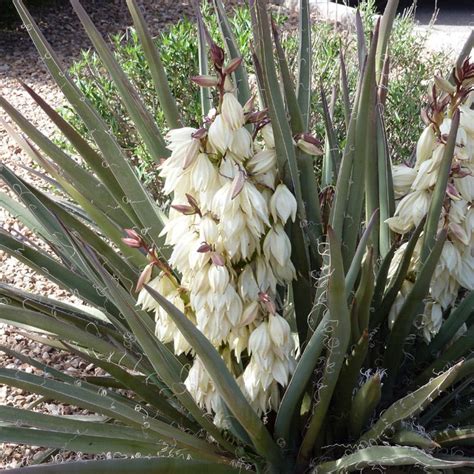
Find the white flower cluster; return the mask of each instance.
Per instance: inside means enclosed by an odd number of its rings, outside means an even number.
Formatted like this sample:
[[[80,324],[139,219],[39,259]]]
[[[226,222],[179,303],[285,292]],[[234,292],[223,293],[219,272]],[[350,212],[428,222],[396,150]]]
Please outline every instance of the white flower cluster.
[[[267,123],[254,138],[246,127],[246,114],[232,91],[227,90],[223,95],[220,112],[210,116],[208,129],[183,128],[170,131],[168,137],[171,156],[161,165],[161,176],[165,178],[164,192],[172,196],[172,205],[164,231],[166,241],[173,249],[169,264],[182,277],[179,284],[174,278],[163,273],[149,283],[188,316],[219,351],[257,412],[261,413],[276,408],[279,402],[279,385],[286,386],[292,369],[294,349],[289,326],[285,319],[275,312],[276,286],[286,284],[295,278],[295,270],[290,259],[291,245],[283,227],[289,219],[295,220],[297,204],[293,195],[285,185],[279,182],[272,128]],[[185,383],[195,400],[222,421],[219,397],[200,360],[196,358]],[[156,335],[164,342],[173,342],[176,354],[192,351],[165,312],[142,290],[137,301],[144,308],[156,311]]]
[[[423,335],[429,341],[438,331],[442,322],[443,311],[453,304],[460,288],[474,290],[474,111],[470,109],[471,99],[460,106],[460,124],[457,135],[455,151],[445,201],[439,226],[448,228],[448,238],[444,245],[440,259],[433,276],[430,288],[430,298],[426,305],[423,320]],[[431,201],[433,190],[438,178],[445,147],[440,137],[447,137],[451,126],[451,119],[445,115],[436,134],[433,124],[425,128],[418,142],[416,152],[416,163],[414,168],[402,165],[393,167],[393,178],[396,196],[400,199],[394,216],[386,221],[395,233],[404,234],[419,224],[428,211]],[[408,278],[404,283],[391,310],[390,319],[392,325],[406,297],[413,285]],[[406,248],[406,243],[398,249],[392,262],[389,277],[393,276]],[[412,258],[410,271],[414,270],[418,264],[421,238]]]

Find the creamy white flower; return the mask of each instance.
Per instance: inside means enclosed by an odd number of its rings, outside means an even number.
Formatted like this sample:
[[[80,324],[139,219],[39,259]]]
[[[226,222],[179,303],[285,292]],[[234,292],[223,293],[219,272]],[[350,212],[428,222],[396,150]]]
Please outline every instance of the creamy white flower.
[[[221,110],[221,114],[222,118],[226,124],[230,129],[234,131],[240,128],[244,125],[244,114],[243,109],[241,105],[233,93],[229,92],[224,94],[222,104]]]
[[[192,184],[193,189],[198,192],[202,191],[214,186],[216,184],[218,177],[217,171],[205,153],[199,153],[194,163],[193,168],[191,171],[191,176],[190,180]]]
[[[273,227],[272,227],[265,238],[263,245],[263,250],[265,257],[269,260],[275,259],[282,267],[289,263],[291,254],[291,244],[281,224],[277,224]]]
[[[233,132],[233,138],[230,144],[230,151],[236,156],[242,159],[246,159],[251,157],[253,153],[252,138],[251,133],[245,128],[243,127],[238,129]]]
[[[415,179],[417,175],[416,170],[405,165],[396,165],[392,167],[393,184],[394,186],[395,197],[398,198],[402,197],[408,193],[412,184]]]
[[[227,126],[222,117],[222,115],[217,115],[213,122],[210,126],[208,132],[208,139],[213,149],[222,154],[225,154],[231,143],[233,139],[233,135],[232,131],[229,126]]]
[[[246,264],[238,278],[238,290],[240,295],[244,301],[254,301],[258,299],[258,294],[261,290],[258,285],[255,277],[254,272],[250,264]],[[264,288],[265,291],[268,288]]]
[[[291,215],[291,220],[294,222],[296,218],[297,206],[296,200],[294,196],[284,184],[279,184],[276,189],[270,200],[270,210],[273,218],[276,223],[279,218],[284,225],[287,221]]]
[[[275,144],[273,130],[271,124],[266,124],[261,130],[262,136],[266,146],[269,148],[275,148]]]
[[[420,166],[416,177],[412,184],[412,189],[417,190],[425,190],[434,187],[438,179],[439,171],[440,167],[443,157],[445,146],[440,144],[435,150],[432,155],[432,158],[426,160],[422,162]]]
[[[417,143],[416,152],[416,167],[420,166],[422,162],[430,158],[434,147],[436,143],[436,136],[434,132],[433,128],[430,124],[429,126],[425,128],[419,139]]]
[[[425,310],[422,318],[423,330],[423,335],[426,341],[430,342],[433,336],[436,335],[441,327],[442,323],[443,310],[440,304],[433,301],[429,301],[425,306]]]
[[[424,190],[419,190],[411,193],[404,197],[398,204],[394,217],[390,218],[385,221],[393,231],[403,235],[419,224],[427,212],[430,204],[430,193]]]
[[[276,167],[276,151],[273,149],[267,149],[259,152],[255,154],[251,160],[247,164],[250,171],[254,174],[262,174],[268,172]]]
[[[229,272],[225,266],[211,265],[208,272],[209,282],[210,289],[214,292],[219,293],[223,293],[227,287],[229,283],[230,279]]]
[[[460,178],[456,178],[453,180],[456,188],[464,200],[470,202],[474,202],[474,176],[471,174]]]

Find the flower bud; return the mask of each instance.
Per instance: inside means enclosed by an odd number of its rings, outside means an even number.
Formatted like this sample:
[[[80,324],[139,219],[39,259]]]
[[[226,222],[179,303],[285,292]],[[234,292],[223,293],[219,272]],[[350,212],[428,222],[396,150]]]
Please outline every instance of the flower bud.
[[[301,134],[297,139],[296,143],[299,149],[308,154],[317,156],[322,155],[323,151],[320,142],[309,134]]]
[[[201,87],[215,87],[218,85],[219,81],[217,77],[216,76],[208,75],[202,75],[198,76],[191,77],[191,81],[197,84]]]
[[[224,121],[229,128],[234,131],[240,128],[244,125],[244,114],[243,109],[233,93],[229,92],[225,92],[223,98],[221,110],[221,115]]]
[[[213,64],[219,68],[221,68],[223,65],[225,55],[224,50],[220,47],[214,42],[213,41],[210,47],[210,54]]]
[[[297,209],[297,204],[296,200],[294,196],[287,187],[287,186],[283,184],[279,184],[276,189],[270,200],[270,210],[273,218],[276,223],[280,219],[284,225],[290,216],[293,222],[295,221]]]
[[[223,73],[226,74],[230,74],[236,71],[241,64],[243,60],[241,57],[237,57],[230,60],[226,67],[223,69]]]
[[[135,291],[140,291],[143,287],[146,284],[150,281],[153,269],[154,263],[150,263],[146,265],[144,269],[141,273],[139,279],[138,279]]]

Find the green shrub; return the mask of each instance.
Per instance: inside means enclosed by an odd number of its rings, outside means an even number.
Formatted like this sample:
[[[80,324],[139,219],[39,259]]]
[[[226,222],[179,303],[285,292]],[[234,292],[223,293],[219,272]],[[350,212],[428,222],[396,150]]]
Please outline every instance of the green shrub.
[[[391,68],[387,109],[385,117],[393,161],[410,161],[414,145],[422,129],[419,111],[423,96],[426,92],[426,83],[436,71],[446,69],[446,57],[442,54],[425,54],[425,36],[416,33],[412,10],[408,10],[404,15],[396,19],[391,44]],[[157,190],[155,181],[156,175],[150,158],[131,125],[114,85],[105,71],[97,54],[90,51],[83,51],[80,58],[71,66],[70,73],[82,91],[100,113],[133,161],[139,174],[155,194]],[[164,66],[169,75],[170,87],[177,101],[185,123],[195,126],[201,121],[199,88],[190,81],[190,77],[198,74],[198,49],[196,41],[196,24],[185,17],[158,35],[155,40],[160,49]],[[315,135],[320,138],[324,137],[325,132],[322,114],[319,84],[338,84],[339,66],[339,54],[342,49],[347,64],[349,85],[352,98],[358,76],[356,36],[325,22],[314,22],[313,27],[313,59],[312,128]],[[160,129],[166,131],[164,116],[158,104],[151,77],[136,32],[131,27],[126,33],[111,37],[118,61],[141,93],[144,102],[153,113]],[[250,47],[251,41],[251,23],[249,11],[244,8],[237,8],[230,19],[236,39],[249,72],[253,73]],[[298,44],[296,30],[283,33],[282,42],[288,57],[294,59],[289,65],[292,71],[296,63]],[[344,144],[345,128],[342,104],[338,99],[334,112],[334,124],[341,149]],[[373,0],[360,5],[368,39],[375,23],[375,8]],[[87,137],[87,130],[71,107],[65,105],[61,110],[62,115]],[[215,18],[208,9],[204,14],[212,36],[218,38],[218,26]],[[279,15],[276,21],[282,25],[287,20],[285,16]],[[332,91],[328,89],[324,92],[329,96]]]

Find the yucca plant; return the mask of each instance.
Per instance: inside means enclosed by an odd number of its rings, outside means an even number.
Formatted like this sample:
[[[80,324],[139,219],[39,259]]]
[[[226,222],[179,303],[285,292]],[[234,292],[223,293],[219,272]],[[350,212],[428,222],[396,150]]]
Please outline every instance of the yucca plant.
[[[25,152],[43,167],[55,193],[43,193],[2,165],[0,175],[19,200],[1,194],[1,204],[49,246],[49,254],[31,241],[0,232],[0,248],[85,301],[81,308],[1,284],[0,319],[30,330],[32,338],[76,355],[104,370],[109,376],[74,378],[5,347],[1,350],[43,371],[42,376],[0,367],[0,382],[91,411],[91,418],[59,417],[7,406],[0,407],[0,440],[91,453],[117,452],[116,459],[68,464],[70,472],[350,472],[380,467],[435,472],[472,471],[474,460],[470,455],[474,432],[471,402],[474,365],[470,358],[474,320],[472,285],[472,177],[474,122],[470,99],[474,81],[474,66],[467,60],[474,41],[472,34],[449,79],[436,78],[424,116],[428,125],[417,146],[417,163],[414,169],[392,169],[384,132],[383,107],[386,98],[389,37],[398,2],[390,0],[369,45],[365,44],[361,19],[357,16],[360,57],[360,79],[353,103],[349,103],[344,61],[341,56],[341,98],[345,105],[347,133],[344,150],[340,153],[323,91],[327,149],[311,134],[310,105],[317,81],[312,77],[309,2],[300,1],[300,42],[297,77],[293,79],[265,0],[252,0],[253,56],[258,86],[252,91],[221,0],[213,1],[227,51],[212,40],[197,9],[201,74],[192,79],[202,87],[202,126],[195,130],[183,124],[156,49],[135,0],[126,0],[152,73],[159,101],[171,131],[165,138],[78,1],[70,0],[108,71],[147,150],[160,167],[164,190],[173,203],[165,216],[141,184],[112,134],[65,72],[21,0],[13,1],[53,77],[95,140],[93,147],[26,84],[22,84],[78,153],[70,157],[37,130],[2,97],[0,104],[24,134],[3,123]],[[449,300],[431,281],[449,272]],[[39,472],[64,472],[64,465],[28,467]],[[433,330],[434,305],[441,307],[441,321]]]

